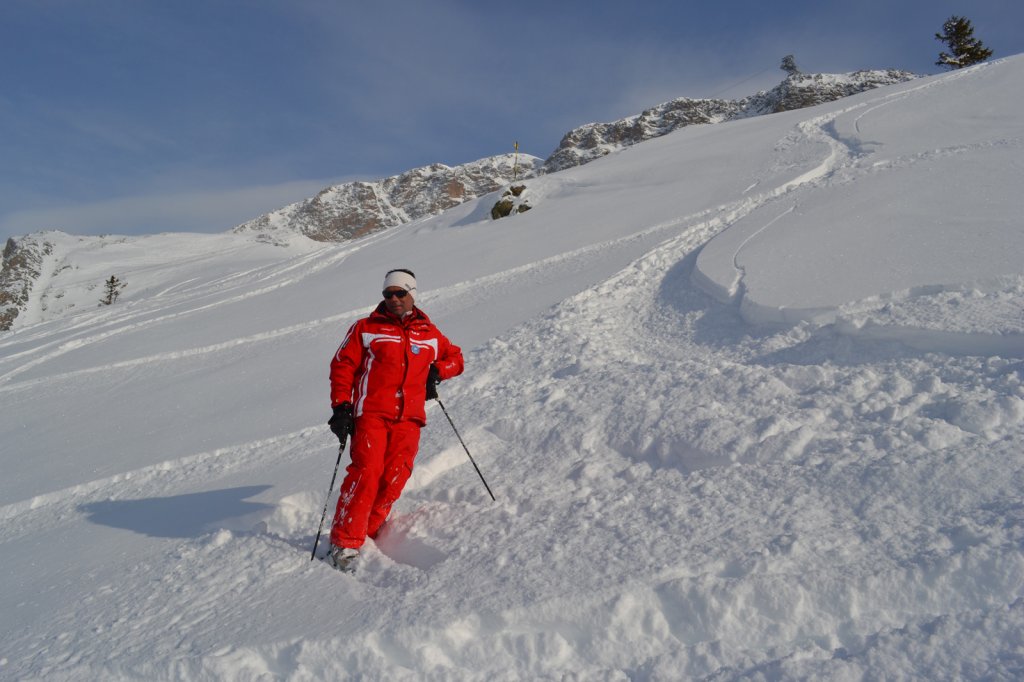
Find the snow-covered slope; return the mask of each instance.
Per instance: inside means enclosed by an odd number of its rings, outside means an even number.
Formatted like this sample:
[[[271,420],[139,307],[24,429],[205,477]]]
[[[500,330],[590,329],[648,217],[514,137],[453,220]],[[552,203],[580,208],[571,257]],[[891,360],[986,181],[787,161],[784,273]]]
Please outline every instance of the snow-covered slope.
[[[724,302],[739,300],[741,314],[751,322],[790,323],[803,319],[846,320],[854,326],[903,325],[919,329],[919,343],[933,329],[936,344],[949,340],[949,334],[974,335],[992,351],[1021,355],[1024,313],[1017,296],[1024,244],[1024,210],[1022,155],[1024,151],[1024,118],[988,126],[986,120],[1019,107],[1018,82],[995,83],[1000,74],[961,75],[958,99],[949,99],[945,91],[958,76],[926,81],[873,98],[868,107],[860,99],[802,122],[783,146],[804,147],[812,140],[828,151],[823,161],[791,185],[780,188],[786,196],[737,222],[702,249],[696,264],[695,281]],[[959,322],[953,328],[940,311],[957,305]],[[920,125],[921,111],[927,112],[929,126]],[[838,312],[836,302],[852,302]],[[981,312],[994,305],[991,316]]]
[[[1016,58],[889,87],[816,108],[681,130],[585,166],[527,180],[533,210],[494,223],[488,216],[493,196],[341,245],[295,240],[281,249],[228,233],[203,245],[180,234],[155,237],[161,255],[134,238],[104,250],[71,249],[49,285],[72,293],[113,273],[129,283],[117,305],[82,306],[0,338],[0,548],[0,676],[16,679],[627,679],[1018,678],[1024,671],[1024,370],[1019,313],[1024,290],[1019,234],[1024,58]],[[418,272],[422,307],[467,353],[467,372],[441,387],[443,400],[499,500],[492,503],[442,415],[431,407],[415,472],[381,539],[368,545],[356,578],[307,560],[338,448],[327,429],[327,362],[346,327],[375,303],[384,270],[402,265]],[[886,223],[910,224],[900,243],[887,242]],[[959,256],[939,267],[932,244]]]

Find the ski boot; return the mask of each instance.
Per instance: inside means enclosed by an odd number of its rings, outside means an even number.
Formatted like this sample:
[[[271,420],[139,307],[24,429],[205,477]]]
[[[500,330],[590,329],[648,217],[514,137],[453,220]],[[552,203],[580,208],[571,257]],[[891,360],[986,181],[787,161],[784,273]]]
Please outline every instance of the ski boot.
[[[358,558],[359,554],[358,550],[331,545],[328,555],[325,557],[325,561],[334,568],[342,572],[351,574],[355,573],[356,562]]]

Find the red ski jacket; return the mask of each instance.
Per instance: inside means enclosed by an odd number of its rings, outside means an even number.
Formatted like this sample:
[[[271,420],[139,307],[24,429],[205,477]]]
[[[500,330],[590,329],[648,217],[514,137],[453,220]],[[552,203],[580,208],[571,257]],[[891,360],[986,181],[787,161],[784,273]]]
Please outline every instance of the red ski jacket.
[[[426,386],[430,365],[437,365],[441,381],[462,374],[464,364],[461,349],[452,343],[432,324],[427,315],[417,308],[401,320],[387,312],[383,301],[372,314],[352,325],[332,360],[330,374],[332,407],[348,401],[353,404],[354,416],[370,415],[397,420],[411,420],[423,426],[426,422],[425,410]]]

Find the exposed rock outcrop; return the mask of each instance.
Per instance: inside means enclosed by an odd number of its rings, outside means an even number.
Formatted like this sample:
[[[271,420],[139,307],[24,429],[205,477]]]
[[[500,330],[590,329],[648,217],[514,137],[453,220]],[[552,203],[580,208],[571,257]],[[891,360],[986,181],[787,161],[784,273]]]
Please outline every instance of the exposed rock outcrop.
[[[3,251],[0,273],[0,331],[9,331],[18,315],[24,311],[28,303],[33,286],[41,274],[45,258],[53,252],[53,244],[45,239],[43,234],[28,235],[19,239],[9,238]]]
[[[714,123],[811,106],[881,86],[909,80],[917,76],[906,71],[882,71],[861,71],[850,74],[793,74],[774,89],[738,100],[678,98],[616,122],[587,124],[566,133],[555,152],[545,161],[525,154],[496,156],[454,167],[436,163],[377,181],[357,181],[327,187],[314,197],[282,208],[234,228],[235,233],[255,233],[260,240],[281,244],[298,234],[320,242],[344,241],[445,211],[466,201],[509,186],[516,181],[580,165],[632,145],[690,125]],[[528,210],[529,203],[504,196],[495,207],[497,213]]]
[[[910,72],[894,70],[876,70],[842,74],[793,74],[771,90],[738,100],[678,98],[649,109],[639,114],[608,123],[590,123],[568,132],[562,139],[557,150],[544,162],[544,172],[549,173],[584,164],[637,143],[660,136],[689,125],[715,123],[746,117],[809,107],[882,86],[910,80],[918,76]]]
[[[469,200],[497,190],[516,180],[536,176],[543,163],[539,158],[522,154],[517,157],[507,154],[453,167],[437,164],[414,169],[398,175],[371,182],[356,181],[327,187],[314,197],[285,207],[237,227],[234,231],[241,233],[254,232],[267,241],[280,241],[297,232],[313,240],[329,242],[351,239],[442,212]]]
[[[513,185],[502,193],[501,199],[491,208],[491,217],[495,220],[517,213],[523,213],[531,209],[526,192],[527,188],[526,185]]]
[[[774,113],[804,108],[828,102],[886,85],[912,80],[918,76],[910,72],[898,70],[867,70],[846,74],[806,74],[798,73],[790,76],[770,91],[750,97],[752,112],[757,114]]]

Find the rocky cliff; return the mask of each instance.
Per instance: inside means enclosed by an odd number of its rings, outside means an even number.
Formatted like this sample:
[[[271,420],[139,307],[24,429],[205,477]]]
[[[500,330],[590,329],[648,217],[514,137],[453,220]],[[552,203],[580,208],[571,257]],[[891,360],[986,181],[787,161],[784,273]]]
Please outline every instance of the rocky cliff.
[[[542,159],[524,154],[506,154],[452,167],[437,163],[376,181],[357,181],[327,187],[312,198],[288,206],[236,227],[234,231],[240,233],[254,233],[266,241],[282,241],[296,232],[316,241],[333,242],[347,240],[439,213],[474,198],[497,190],[513,181],[536,176],[543,163]]]
[[[749,114],[759,115],[804,108],[835,100],[886,85],[890,85],[914,79],[919,76],[910,72],[890,69],[891,70],[867,70],[844,74],[797,74],[790,76],[772,90],[750,97]]]
[[[544,163],[543,171],[549,173],[584,164],[631,145],[666,134],[685,126],[721,122],[750,116],[774,113],[817,105],[871,89],[916,78],[916,74],[895,70],[874,70],[843,74],[794,74],[771,90],[738,100],[678,98],[656,106],[639,114],[608,123],[590,123],[568,132],[562,139],[558,147]]]
[[[38,281],[43,269],[45,258],[53,252],[53,244],[46,240],[43,234],[25,236],[16,240],[12,238],[8,239],[3,252],[0,270],[0,331],[10,330],[16,318],[27,307],[34,282]]]
[[[555,152],[544,161],[530,155],[501,155],[454,167],[436,163],[377,181],[357,181],[327,187],[312,198],[285,207],[237,227],[234,232],[256,234],[259,239],[277,244],[297,234],[319,241],[344,241],[442,212],[468,200],[509,186],[512,182],[581,165],[628,146],[672,132],[688,125],[714,123],[811,106],[874,88],[916,78],[912,72],[889,70],[885,71],[861,71],[849,74],[794,74],[773,89],[739,100],[677,98],[620,121],[587,124],[566,133]]]

